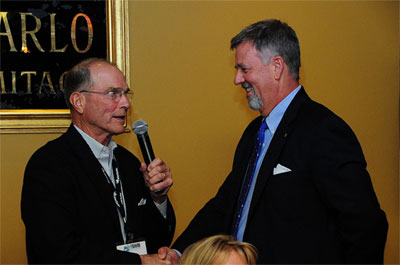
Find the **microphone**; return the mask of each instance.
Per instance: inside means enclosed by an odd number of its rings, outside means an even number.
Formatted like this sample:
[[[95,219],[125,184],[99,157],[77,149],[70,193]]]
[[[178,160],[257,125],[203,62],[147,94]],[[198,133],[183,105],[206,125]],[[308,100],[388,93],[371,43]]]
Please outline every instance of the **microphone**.
[[[144,159],[146,164],[149,165],[155,158],[155,157],[150,140],[148,133],[148,126],[146,122],[142,120],[138,120],[133,123],[132,128],[134,132],[137,136],[140,148]],[[160,194],[164,192],[165,189],[160,190],[154,191],[156,194]]]
[[[153,161],[155,157],[150,140],[148,133],[148,126],[146,122],[142,120],[136,120],[132,126],[132,128],[134,132],[137,136],[141,151],[146,164],[148,165]]]

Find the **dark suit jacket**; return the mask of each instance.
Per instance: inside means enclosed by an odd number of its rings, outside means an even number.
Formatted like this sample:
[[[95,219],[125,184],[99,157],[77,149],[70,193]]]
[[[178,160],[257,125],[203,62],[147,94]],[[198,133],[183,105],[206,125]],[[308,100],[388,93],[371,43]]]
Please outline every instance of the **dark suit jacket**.
[[[252,243],[259,249],[259,264],[276,263],[301,263],[305,264],[328,263],[382,263],[387,231],[386,217],[380,207],[372,186],[360,145],[349,126],[325,107],[311,100],[302,87],[289,106],[274,135],[259,172],[250,208],[247,224],[244,235],[244,241]],[[231,172],[217,193],[199,212],[172,247],[182,252],[192,242],[214,234],[230,234],[233,216],[238,196],[262,117],[258,117],[247,127],[237,147]],[[273,169],[279,164],[289,168],[291,172],[273,175]]]
[[[28,263],[129,263],[140,264],[140,256],[116,250],[116,245],[123,242],[118,215],[112,194],[112,190],[102,172],[100,164],[85,141],[72,125],[67,132],[57,139],[51,141],[34,153],[26,167],[22,192],[21,210],[26,229],[26,242]],[[135,238],[145,238],[149,253],[155,253],[159,247],[169,245],[172,239],[175,228],[175,216],[171,205],[168,201],[167,220],[164,219],[154,204],[146,187],[141,173],[139,160],[123,147],[118,146],[114,152],[118,164],[125,197],[127,212],[127,230],[133,232]],[[143,206],[137,205],[143,197],[147,203]]]

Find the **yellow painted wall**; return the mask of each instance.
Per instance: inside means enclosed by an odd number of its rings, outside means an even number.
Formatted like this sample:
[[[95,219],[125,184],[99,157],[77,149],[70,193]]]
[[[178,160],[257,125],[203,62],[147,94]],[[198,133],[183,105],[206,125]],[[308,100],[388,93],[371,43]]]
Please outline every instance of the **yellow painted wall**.
[[[297,32],[300,42],[302,54],[301,82],[306,88],[311,97],[329,107],[350,124],[361,142],[375,189],[380,202],[388,217],[390,227],[385,256],[385,264],[399,264],[399,15],[399,2],[395,1],[298,1],[292,2],[254,1],[129,1],[131,44],[131,87],[136,92],[129,124],[139,118],[147,121],[150,127],[149,132],[156,154],[168,162],[172,170],[175,184],[170,194],[177,216],[177,236],[181,233],[193,216],[210,197],[214,195],[229,171],[237,142],[247,124],[257,113],[248,109],[243,89],[233,85],[234,69],[234,53],[229,50],[229,40],[244,27],[256,21],[266,18],[278,18],[289,23]],[[38,134],[14,135],[0,135],[1,155],[1,264],[26,264],[24,229],[19,209],[23,170],[33,151],[58,134]],[[140,156],[136,136],[130,133],[116,137],[118,142]]]

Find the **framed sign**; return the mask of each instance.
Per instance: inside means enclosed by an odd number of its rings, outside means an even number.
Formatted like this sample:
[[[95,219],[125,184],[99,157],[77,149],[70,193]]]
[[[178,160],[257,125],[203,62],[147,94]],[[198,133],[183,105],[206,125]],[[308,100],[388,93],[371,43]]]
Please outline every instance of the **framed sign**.
[[[129,51],[128,15],[127,0],[110,0],[72,1],[66,0],[12,1],[1,2],[0,29],[1,46],[0,79],[1,94],[0,109],[0,133],[41,133],[64,132],[70,124],[70,115],[64,100],[63,87],[65,72],[84,58],[94,57],[106,58],[115,63],[125,75],[129,84],[129,66],[127,58]]]

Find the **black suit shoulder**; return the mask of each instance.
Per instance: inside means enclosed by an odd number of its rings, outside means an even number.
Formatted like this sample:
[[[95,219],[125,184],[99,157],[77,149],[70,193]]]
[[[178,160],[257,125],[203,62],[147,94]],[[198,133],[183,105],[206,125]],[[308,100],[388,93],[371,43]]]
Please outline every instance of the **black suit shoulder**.
[[[332,124],[332,126],[340,126],[344,127],[348,130],[352,130],[348,124],[340,117],[328,108],[321,104],[310,99],[306,100],[299,110],[298,116],[299,120],[305,124],[303,125],[308,125],[315,128],[320,127],[324,127],[328,124]]]
[[[314,155],[321,157],[324,152],[329,152],[328,146],[332,144],[332,148],[342,148],[341,150],[337,149],[338,152],[342,153],[343,158],[347,155],[351,155],[354,157],[347,160],[356,160],[363,164],[365,168],[366,163],[361,146],[356,135],[350,126],[340,117],[328,108],[325,106],[310,99],[307,99],[298,111],[295,124],[292,130],[298,130],[303,137],[303,144],[308,144],[317,153]]]
[[[71,146],[66,139],[65,134],[53,140],[40,147],[37,151],[36,150],[29,160],[25,169],[22,196],[23,202],[29,205],[29,201],[24,201],[25,196],[32,196],[36,197],[40,192],[40,189],[38,193],[35,189],[39,188],[48,190],[50,192],[56,192],[55,200],[64,194],[57,191],[61,191],[59,189],[67,191],[71,184],[71,179],[75,175],[79,175],[80,168],[76,166],[77,161],[73,154]]]

